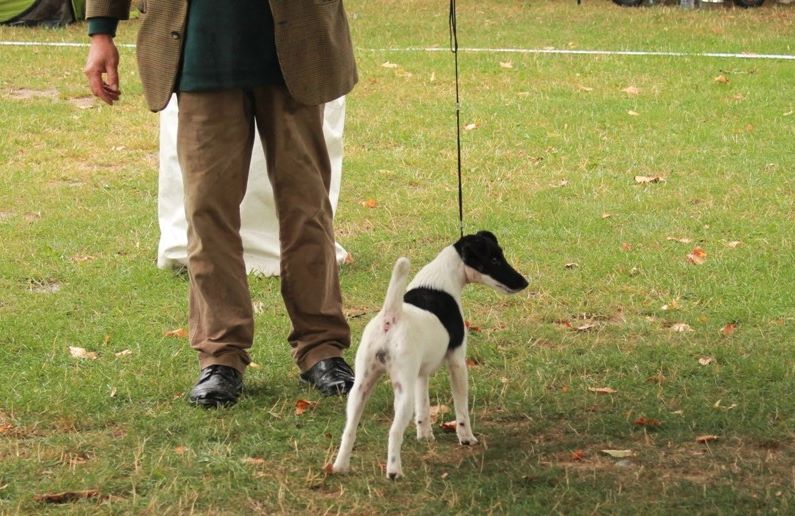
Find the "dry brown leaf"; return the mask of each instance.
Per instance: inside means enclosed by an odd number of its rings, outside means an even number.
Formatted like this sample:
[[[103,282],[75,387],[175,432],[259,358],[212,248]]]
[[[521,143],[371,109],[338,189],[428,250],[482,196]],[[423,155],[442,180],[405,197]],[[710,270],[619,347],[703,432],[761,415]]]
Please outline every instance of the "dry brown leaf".
[[[696,246],[687,256],[688,261],[696,265],[701,265],[705,263],[707,255],[706,251],[702,247]]]
[[[714,81],[721,84],[727,84],[730,82],[728,78],[724,75],[722,74],[714,78]]]
[[[188,448],[184,446],[178,446],[174,448],[174,452],[178,455],[183,455],[189,451],[189,448]]]
[[[701,357],[698,359],[698,363],[703,366],[705,366],[709,365],[713,363],[715,359],[712,357]]]
[[[621,245],[622,250],[626,252],[630,251],[632,250],[632,246],[631,244],[627,242],[623,242]]]
[[[119,352],[115,353],[115,356],[118,357],[122,357],[132,355],[132,351],[128,349],[126,349]]]
[[[377,207],[378,205],[377,201],[374,199],[368,199],[366,200],[361,202],[362,207],[373,209]]]
[[[508,69],[512,69],[513,67],[513,65],[511,61],[502,62],[502,60],[499,64],[501,68]]]
[[[61,504],[73,502],[84,499],[99,498],[101,493],[95,489],[79,491],[70,491],[64,492],[43,494],[34,496],[34,498],[37,502],[51,504]]]
[[[587,454],[584,450],[575,450],[571,452],[570,453],[570,457],[571,461],[578,462],[582,461],[586,458]]]
[[[708,435],[702,435],[697,437],[696,440],[697,443],[704,444],[711,442],[717,441],[719,438],[719,436],[710,434],[706,434]]]
[[[188,336],[188,330],[184,328],[180,328],[172,330],[171,330],[164,332],[164,336],[168,337],[181,338],[187,338]]]
[[[665,239],[667,240],[685,244],[689,244],[692,243],[692,239],[684,237],[672,237],[670,236]]]
[[[480,365],[480,361],[478,359],[474,358],[467,358],[466,360],[466,364],[468,368],[476,367]]]
[[[97,352],[92,352],[80,347],[69,346],[69,352],[72,357],[80,359],[97,360],[98,356]]]
[[[472,324],[469,320],[465,321],[465,326],[468,331],[473,333],[477,333],[481,332],[481,328],[479,326]]]
[[[633,110],[629,110],[627,113],[628,115],[633,116],[640,116],[640,113],[637,112]]]
[[[725,243],[726,247],[733,249],[737,248],[742,245],[742,242],[740,241],[731,241],[729,242]]]
[[[381,64],[381,67],[392,69],[398,68],[400,66],[399,65],[387,61]]]
[[[309,401],[300,399],[296,401],[295,408],[295,415],[301,415],[308,410],[312,410],[318,405],[318,401]]]
[[[737,324],[733,322],[725,325],[720,331],[721,335],[725,336],[726,337],[730,336],[734,334],[737,328]]]
[[[567,269],[575,269],[579,267],[579,265],[578,264],[574,262],[569,262],[571,263],[567,263],[563,266]]]
[[[684,323],[675,323],[670,327],[671,331],[679,333],[691,332],[694,330],[688,324]]]
[[[604,213],[603,213],[601,217],[602,219],[606,219],[612,217],[612,214],[606,212]]]
[[[599,394],[613,394],[618,392],[618,391],[610,387],[592,387],[587,389],[591,392],[593,392]]]
[[[623,92],[629,95],[637,95],[640,93],[640,89],[634,86],[629,86],[621,90]]]
[[[466,131],[470,131],[475,129],[479,127],[479,125],[475,123],[469,123],[464,126],[464,130]]]
[[[662,425],[660,420],[654,418],[638,417],[633,423],[634,425],[646,427],[651,428],[656,428]]]
[[[443,405],[434,405],[430,407],[429,414],[430,419],[432,424],[436,423],[439,417],[449,412],[449,406]]]

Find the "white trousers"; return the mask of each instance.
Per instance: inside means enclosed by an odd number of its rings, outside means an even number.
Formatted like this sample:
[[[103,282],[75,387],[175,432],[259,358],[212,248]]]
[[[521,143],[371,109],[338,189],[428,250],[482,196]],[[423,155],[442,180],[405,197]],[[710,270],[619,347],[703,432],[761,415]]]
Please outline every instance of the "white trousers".
[[[187,265],[187,223],[185,215],[182,176],[176,150],[178,111],[176,96],[160,114],[160,153],[158,203],[158,216],[161,235],[159,240],[157,264],[159,268],[172,268]],[[279,276],[280,247],[278,222],[275,209],[272,189],[268,176],[263,146],[257,133],[254,141],[247,190],[241,206],[241,235],[244,251],[244,259],[248,272],[269,276]],[[336,212],[341,182],[343,150],[343,134],[345,114],[345,96],[325,104],[323,129],[331,163],[331,182],[329,195],[334,212]],[[347,256],[345,249],[337,242],[336,253],[338,262],[343,262]]]

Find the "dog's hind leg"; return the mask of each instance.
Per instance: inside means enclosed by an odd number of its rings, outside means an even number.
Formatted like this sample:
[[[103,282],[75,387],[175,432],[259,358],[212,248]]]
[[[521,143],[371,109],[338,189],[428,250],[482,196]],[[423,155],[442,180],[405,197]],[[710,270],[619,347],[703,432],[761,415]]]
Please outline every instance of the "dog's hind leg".
[[[389,432],[386,473],[388,478],[394,480],[402,476],[401,449],[405,431],[412,418],[415,400],[415,391],[416,371],[398,370],[393,369],[389,372],[392,380],[394,395],[394,404],[395,416]]]
[[[383,375],[384,369],[373,362],[368,364],[357,356],[357,365],[354,386],[348,395],[346,409],[346,421],[339,450],[331,471],[338,473],[347,473],[350,468],[350,458],[356,437],[358,425],[365,406],[379,378]]]
[[[465,356],[466,352],[466,347],[465,343],[450,353],[447,360],[456,416],[456,431],[460,444],[465,445],[473,445],[478,442],[472,431],[469,415],[468,404],[468,374]]]
[[[434,439],[430,418],[430,403],[428,387],[428,376],[419,375],[416,381],[415,392],[416,403],[415,401],[415,418],[417,434],[417,439],[421,440],[425,439],[430,440]]]

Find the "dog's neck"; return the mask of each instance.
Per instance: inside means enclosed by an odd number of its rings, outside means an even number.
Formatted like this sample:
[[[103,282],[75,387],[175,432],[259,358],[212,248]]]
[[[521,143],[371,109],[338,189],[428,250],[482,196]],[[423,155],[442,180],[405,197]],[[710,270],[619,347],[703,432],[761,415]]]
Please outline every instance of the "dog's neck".
[[[447,292],[455,298],[459,299],[462,291],[467,282],[467,280],[464,263],[456,250],[453,246],[448,246],[439,253],[436,258],[423,267],[417,274],[407,287],[409,289],[420,287],[426,287]]]

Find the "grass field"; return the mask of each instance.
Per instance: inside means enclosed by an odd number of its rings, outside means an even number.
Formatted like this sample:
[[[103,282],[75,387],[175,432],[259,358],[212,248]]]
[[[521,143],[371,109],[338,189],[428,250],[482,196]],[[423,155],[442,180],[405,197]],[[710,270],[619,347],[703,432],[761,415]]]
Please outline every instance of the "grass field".
[[[625,10],[605,1],[487,1],[458,3],[461,47],[672,51],[688,53],[679,57],[461,52],[464,193],[466,230],[489,229],[498,235],[511,262],[533,279],[528,291],[510,298],[477,286],[464,292],[465,313],[470,325],[470,405],[479,446],[464,448],[438,427],[434,443],[416,443],[410,429],[403,453],[404,480],[387,482],[381,469],[392,410],[388,385],[378,388],[365,413],[349,476],[327,476],[324,467],[334,455],[343,425],[344,399],[326,399],[301,386],[285,340],[289,328],[276,279],[251,278],[252,296],[261,305],[246,394],[236,407],[214,411],[192,409],[184,399],[199,370],[186,340],[166,333],[186,326],[185,277],[155,268],[158,118],[145,109],[132,48],[122,48],[122,102],[112,108],[91,103],[82,73],[86,47],[0,46],[0,452],[0,513],[241,514],[253,513],[772,514],[795,513],[795,242],[795,62],[703,57],[700,52],[795,54],[795,9],[771,5],[758,10],[719,8],[686,11],[670,6]],[[447,4],[418,0],[347,1],[361,81],[348,99],[344,177],[336,227],[339,239],[355,258],[342,268],[342,285],[355,338],[381,303],[394,259],[406,254],[417,268],[457,237],[453,60],[451,52],[410,51],[406,48],[448,47]],[[56,30],[0,27],[2,41],[85,42],[85,25]],[[431,382],[432,406],[453,407],[445,372]],[[117,41],[133,43],[138,21],[123,24]],[[94,360],[71,357],[69,346],[97,353]],[[296,415],[297,400],[318,403]]]

